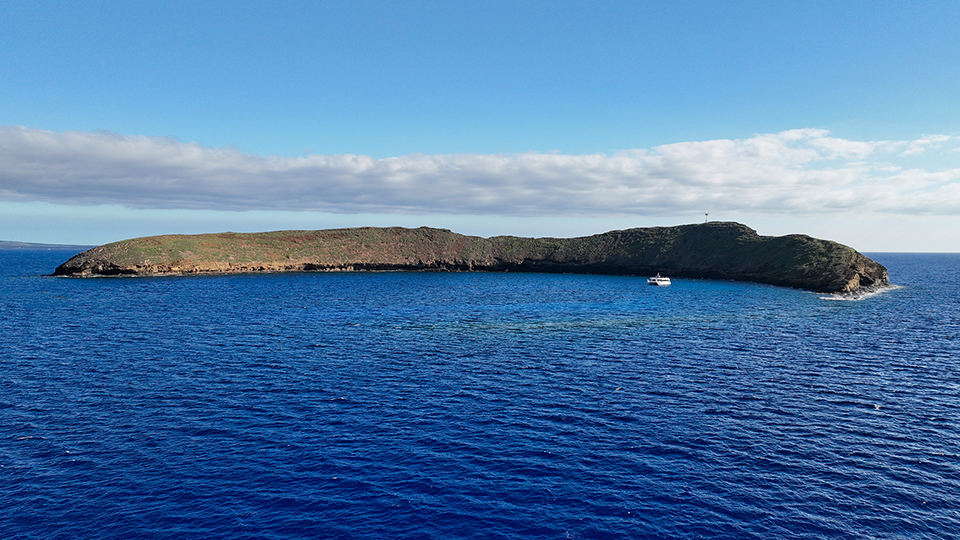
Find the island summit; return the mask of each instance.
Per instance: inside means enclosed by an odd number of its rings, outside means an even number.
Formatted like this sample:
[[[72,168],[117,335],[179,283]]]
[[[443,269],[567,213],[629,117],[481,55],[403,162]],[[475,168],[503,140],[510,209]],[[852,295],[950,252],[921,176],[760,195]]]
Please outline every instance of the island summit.
[[[114,242],[82,252],[56,268],[54,276],[137,276],[330,271],[491,271],[648,275],[659,273],[673,277],[704,278],[748,281],[832,293],[847,293],[888,284],[888,272],[883,266],[842,244],[798,234],[778,237],[761,236],[745,225],[725,221],[690,225],[628,229],[575,238],[474,237],[434,228],[369,227],[325,230],[154,236]]]

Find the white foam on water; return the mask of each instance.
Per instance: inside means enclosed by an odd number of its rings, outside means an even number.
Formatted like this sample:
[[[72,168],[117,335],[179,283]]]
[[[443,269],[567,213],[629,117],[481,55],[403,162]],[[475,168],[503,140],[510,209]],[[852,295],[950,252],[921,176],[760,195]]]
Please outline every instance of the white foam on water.
[[[860,301],[894,290],[902,288],[901,286],[895,285],[886,285],[882,286],[865,288],[851,293],[838,293],[818,297],[822,300],[835,301]]]

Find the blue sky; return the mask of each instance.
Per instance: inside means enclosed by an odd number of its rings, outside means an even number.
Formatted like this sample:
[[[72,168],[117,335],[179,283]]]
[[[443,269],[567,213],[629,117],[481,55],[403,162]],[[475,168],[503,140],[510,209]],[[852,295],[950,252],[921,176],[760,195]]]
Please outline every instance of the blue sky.
[[[440,226],[464,233],[571,236],[627,227],[687,223],[710,218],[741,221],[766,234],[805,233],[841,241],[864,251],[960,251],[960,39],[960,3],[954,2],[290,2],[12,2],[0,3],[0,215],[0,239],[51,242],[102,243],[137,235],[369,225]]]

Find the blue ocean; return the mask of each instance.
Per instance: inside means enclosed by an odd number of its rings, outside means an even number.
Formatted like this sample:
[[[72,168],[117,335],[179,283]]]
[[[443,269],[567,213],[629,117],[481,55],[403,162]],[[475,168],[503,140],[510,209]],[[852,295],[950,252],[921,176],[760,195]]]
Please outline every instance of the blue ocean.
[[[960,254],[871,254],[889,269],[895,288],[854,300],[751,283],[678,279],[669,287],[648,287],[643,277],[493,273],[318,273],[192,277],[72,279],[44,277],[75,252],[60,250],[1,250],[0,269],[0,539],[595,539],[696,538],[714,539],[959,538],[960,519]]]

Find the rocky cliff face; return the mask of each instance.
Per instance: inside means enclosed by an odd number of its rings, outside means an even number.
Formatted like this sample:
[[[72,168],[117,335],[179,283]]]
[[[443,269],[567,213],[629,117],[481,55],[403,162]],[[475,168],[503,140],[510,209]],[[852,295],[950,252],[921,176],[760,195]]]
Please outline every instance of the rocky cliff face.
[[[801,235],[763,237],[742,224],[717,222],[693,225],[631,229],[578,238],[523,238],[506,236],[487,238],[460,235],[444,229],[366,228],[240,234],[172,235],[133,239],[100,246],[77,255],[54,270],[54,276],[88,276],[380,270],[521,271],[648,275],[659,272],[673,277],[698,277],[750,281],[827,292],[852,292],[862,288],[888,284],[887,269],[845,245]]]

